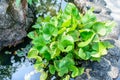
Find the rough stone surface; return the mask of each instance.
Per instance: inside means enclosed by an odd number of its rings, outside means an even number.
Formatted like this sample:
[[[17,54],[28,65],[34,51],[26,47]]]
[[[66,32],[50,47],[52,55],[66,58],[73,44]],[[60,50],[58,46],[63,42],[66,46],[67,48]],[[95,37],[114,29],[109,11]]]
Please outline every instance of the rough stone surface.
[[[31,16],[32,15],[28,15],[30,11],[29,12],[27,11],[28,9],[26,4],[23,8],[22,3],[18,8],[15,4],[15,2],[12,2],[15,0],[0,0],[0,49],[6,46],[10,46],[15,45],[21,41],[26,35],[26,31],[29,27],[33,19],[33,15]]]
[[[102,57],[102,58],[100,62],[88,62],[82,66],[86,67],[85,68],[85,71],[83,75],[76,78],[75,80],[120,80],[120,48],[119,33],[119,24],[117,25],[118,27],[115,27],[115,30],[114,28],[110,35],[105,38],[110,39],[110,41],[115,47],[111,49],[108,50],[108,54],[106,56]],[[90,7],[94,7],[95,8],[94,12],[97,16],[97,17],[100,21],[113,20],[113,18],[109,15],[111,14],[111,10],[105,6],[107,5],[105,1],[103,0],[83,0],[85,1],[81,0],[75,0],[74,3],[81,9],[82,7],[85,11],[90,8]],[[86,7],[87,9],[85,9]]]

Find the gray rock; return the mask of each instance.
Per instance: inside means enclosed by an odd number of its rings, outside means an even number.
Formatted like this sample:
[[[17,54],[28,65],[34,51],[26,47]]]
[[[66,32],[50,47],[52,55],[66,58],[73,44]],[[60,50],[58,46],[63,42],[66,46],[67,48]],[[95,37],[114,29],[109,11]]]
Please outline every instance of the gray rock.
[[[26,31],[29,27],[33,21],[33,15],[30,10],[28,11],[26,11],[30,8],[27,8],[27,3],[25,7],[24,5],[24,9],[21,3],[18,8],[15,4],[15,2],[12,2],[15,0],[1,0],[0,3],[0,49],[6,46],[10,46],[18,44],[25,36],[26,38]]]
[[[119,73],[119,71],[117,67],[113,67],[112,65],[110,72],[109,70],[108,75],[112,78],[117,78],[117,77]]]
[[[80,8],[80,12],[81,10],[85,12],[86,12],[86,10],[91,8],[92,6],[94,8],[94,12],[98,18],[99,19],[100,19],[100,21],[112,20],[113,19],[110,15],[111,11],[109,8],[106,8],[106,2],[103,0],[74,0],[74,3]],[[101,17],[102,18],[100,18],[100,17]]]

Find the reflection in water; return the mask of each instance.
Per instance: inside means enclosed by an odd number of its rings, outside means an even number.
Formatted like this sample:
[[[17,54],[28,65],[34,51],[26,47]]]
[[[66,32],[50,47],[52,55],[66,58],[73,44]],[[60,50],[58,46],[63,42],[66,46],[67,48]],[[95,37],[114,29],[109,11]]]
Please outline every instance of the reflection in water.
[[[10,54],[6,54],[0,53],[0,80],[12,80],[10,79],[15,80],[11,78],[15,76],[13,75],[16,71],[17,72],[18,69],[23,67],[23,65],[25,65],[29,67],[30,65],[31,67],[31,63],[26,59],[24,58],[26,57],[22,57],[20,58],[14,55]],[[24,71],[21,72],[24,73]],[[19,80],[21,80],[20,78]],[[23,78],[22,80],[24,80]]]
[[[12,67],[12,65],[11,60],[10,62],[11,56],[9,55],[5,55],[1,53],[0,54],[0,79],[5,80],[9,80],[11,77],[12,73],[14,73],[16,69],[16,67]]]

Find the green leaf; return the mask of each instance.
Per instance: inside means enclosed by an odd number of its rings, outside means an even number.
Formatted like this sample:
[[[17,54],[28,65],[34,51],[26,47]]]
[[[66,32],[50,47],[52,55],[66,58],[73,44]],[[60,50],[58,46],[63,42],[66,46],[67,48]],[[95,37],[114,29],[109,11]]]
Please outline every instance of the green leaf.
[[[82,15],[81,21],[84,25],[85,24],[91,25],[89,24],[87,23],[94,22],[96,21],[96,17],[94,13],[93,15],[93,10],[91,9],[87,11],[84,16]],[[89,27],[88,26],[88,28],[89,28]]]
[[[84,28],[85,29],[89,29],[93,26],[95,22],[91,21],[93,22],[90,21],[88,22],[82,25],[84,25],[83,29]]]
[[[75,17],[76,19],[80,19],[79,12],[77,8],[74,4],[70,3],[69,2],[65,8],[64,12],[68,15],[74,15],[71,17]]]
[[[96,32],[97,33],[101,36],[105,36],[107,32],[106,29],[105,24],[101,22],[96,22],[93,26],[93,28]]]
[[[36,36],[37,38],[37,35],[35,31],[31,31],[33,32],[29,32],[27,35],[29,38],[34,39]]]
[[[63,52],[67,52],[71,51],[74,47],[73,44],[74,46],[74,38],[73,40],[72,36],[66,35],[61,37],[63,38],[60,40],[60,43],[58,43],[58,48]]]
[[[59,71],[59,63],[61,63],[57,60],[54,60],[54,65],[56,70]]]
[[[93,57],[92,56],[91,61],[95,61],[100,62],[101,58],[100,56],[99,58],[97,57],[98,58]]]
[[[99,35],[96,34],[93,39],[93,42],[99,42],[100,40]]]
[[[69,66],[69,68],[72,72],[71,76],[74,78],[75,77],[79,75],[79,69],[75,66]]]
[[[98,42],[97,43],[93,43],[92,45],[92,49],[96,51],[99,51],[99,47]]]
[[[87,16],[90,22],[95,22],[96,20],[96,16],[93,12],[94,9],[92,7],[90,10],[89,9],[85,15],[86,16]]]
[[[28,58],[36,58],[38,55],[39,51],[37,49],[33,48],[32,47],[28,53]]]
[[[99,48],[99,52],[95,54],[92,55],[92,57],[94,57],[98,58],[102,56],[102,55],[106,55],[107,53],[106,47],[104,46],[102,42],[99,42],[98,44]]]
[[[87,60],[91,58],[91,54],[93,54],[89,51],[84,52],[86,53],[86,60]]]
[[[52,65],[50,65],[49,68],[49,70],[51,74],[55,74],[55,70],[56,70],[54,66]]]
[[[60,52],[60,51],[57,47],[53,52],[52,50],[51,57],[52,59],[56,57],[57,56],[59,56]]]
[[[104,46],[107,48],[113,48],[114,46],[108,41],[103,41]]]
[[[61,60],[59,64],[59,68],[61,68],[65,66],[68,67],[71,65],[74,65],[75,64],[72,58],[71,58],[67,56]]]
[[[77,55],[82,59],[86,60],[86,55],[82,48],[80,48],[78,54]]]
[[[42,35],[39,35],[39,36],[33,39],[32,44],[34,44],[36,46],[44,46],[50,41],[46,40],[45,39]]]
[[[59,27],[56,25],[58,25],[58,21],[57,17],[52,17],[52,20],[51,18],[50,23],[54,25],[55,27]]]
[[[90,19],[86,16],[82,16],[81,22],[84,24],[86,24],[89,20]]]
[[[64,27],[58,31],[58,34],[61,34],[66,31],[66,27]]]
[[[48,52],[48,47],[46,46],[39,46],[39,50],[40,54],[44,54],[47,50]]]
[[[43,20],[43,18],[41,17],[37,17],[36,25],[37,24],[41,24]]]
[[[44,18],[44,22],[49,22],[51,18],[50,15],[48,15]]]
[[[77,25],[77,21],[73,16],[72,18],[71,21],[72,19],[71,24],[71,28],[67,31],[72,31],[76,30]]]
[[[41,26],[38,24],[36,24],[32,26],[32,28],[39,29]]]
[[[79,67],[79,75],[82,75],[84,72],[85,68],[81,67],[80,69]]]
[[[49,60],[51,59],[51,56],[49,52],[47,51],[45,51],[44,54],[43,54],[46,59]]]
[[[49,23],[48,24],[47,22],[43,28],[43,33],[49,36],[52,36],[55,30],[55,26]]]
[[[93,34],[93,32],[88,29],[84,29],[86,30],[80,30],[80,35],[81,39],[86,41],[86,40],[90,39]]]
[[[81,42],[78,44],[79,47],[84,47],[88,45],[92,41],[95,35],[95,33],[93,31],[90,31],[90,30],[86,29],[85,30],[80,30],[80,32],[82,34],[82,36],[85,41],[84,42]],[[86,35],[86,38],[85,38],[85,35],[83,35],[83,34],[88,34],[88,35]],[[90,34],[88,34],[89,32]],[[84,32],[84,33],[83,32]],[[83,33],[83,34],[82,33]]]
[[[64,78],[62,79],[64,80],[70,80],[70,76],[68,75]]]
[[[40,80],[46,80],[48,76],[48,73],[43,71],[42,71],[40,76]]]
[[[69,16],[65,15],[66,19],[63,19],[62,27],[69,27],[71,24],[71,16]],[[66,16],[67,16],[67,17],[66,18]]]
[[[41,71],[45,66],[43,62],[37,60],[35,64],[34,63],[34,67],[37,71]]]
[[[63,67],[59,69],[58,74],[61,78],[64,74],[68,73],[68,68],[67,67]]]
[[[95,58],[96,59],[101,57],[100,53],[96,51],[92,51],[91,54],[91,56]],[[93,59],[92,58],[92,60],[93,60]]]
[[[99,42],[99,54],[104,55],[108,54],[107,53],[107,52],[106,48],[102,42]]]
[[[106,30],[107,34],[111,32],[114,26],[115,27],[117,25],[116,22],[112,21],[107,21],[105,24],[106,29],[107,27],[107,32]]]
[[[80,37],[79,31],[75,30],[68,33],[68,34],[73,37],[74,41],[78,41],[79,39],[79,35]]]

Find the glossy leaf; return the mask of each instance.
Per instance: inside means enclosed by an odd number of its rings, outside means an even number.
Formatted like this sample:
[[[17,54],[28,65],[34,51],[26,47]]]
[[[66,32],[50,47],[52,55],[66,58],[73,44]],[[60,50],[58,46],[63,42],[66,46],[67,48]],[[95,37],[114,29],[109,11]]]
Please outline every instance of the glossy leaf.
[[[98,58],[102,56],[102,55],[106,55],[107,53],[106,47],[104,46],[102,42],[100,42],[98,43],[99,49],[98,53],[92,55],[92,57],[98,57]]]
[[[72,72],[71,76],[74,78],[75,77],[79,75],[79,69],[78,68],[74,66],[70,66],[70,68]]]
[[[60,41],[60,43],[58,43],[58,47],[61,51],[66,52],[72,51],[71,50],[75,47],[73,46],[74,44],[74,38],[73,40],[72,36],[66,35],[65,37],[64,35]]]
[[[53,52],[52,50],[51,57],[52,58],[54,58],[60,55],[60,51],[57,47]]]
[[[38,36],[36,32],[35,31],[31,31],[33,32],[30,32],[27,36],[32,39],[33,39]]]
[[[79,75],[82,75],[84,72],[85,68],[81,67],[80,69],[79,67]]]
[[[105,36],[107,32],[106,28],[104,23],[96,22],[93,27],[93,28],[96,32],[97,33],[101,36]]]
[[[37,58],[39,51],[37,49],[33,48],[31,48],[28,54],[28,57],[31,58]]]
[[[69,15],[73,15],[76,19],[79,19],[80,18],[78,8],[77,10],[76,6],[71,3],[69,3],[65,8],[64,12]]]
[[[70,80],[70,76],[68,75],[64,78],[62,79],[64,80]]]
[[[65,19],[63,19],[62,27],[69,27],[71,24],[71,16],[67,16],[67,18]]]
[[[68,73],[68,68],[67,67],[63,67],[59,69],[58,74],[61,78],[64,74]]]
[[[86,55],[82,48],[80,48],[78,54],[77,55],[82,59],[86,60]]]
[[[106,47],[104,46],[102,42],[99,42],[99,54],[104,55],[108,54],[107,53]]]
[[[43,33],[49,36],[52,36],[53,32],[54,34],[55,26],[53,25],[48,23],[44,25],[46,26],[43,27]]]
[[[52,65],[50,65],[49,68],[49,70],[51,74],[55,74],[55,67]]]
[[[46,72],[42,71],[40,76],[40,80],[46,80],[48,76],[48,74]]]
[[[93,31],[90,31],[86,29],[84,30],[80,30],[80,34],[81,33],[83,38],[85,41],[79,43],[78,46],[80,47],[84,47],[88,45],[92,40],[94,38],[95,34]],[[86,36],[85,38],[85,33],[86,34],[89,34],[87,35]],[[82,35],[82,33],[83,33],[83,34]]]
[[[34,28],[39,29],[41,26],[38,24],[34,25],[31,27]]]
[[[104,46],[107,48],[113,48],[114,46],[108,41],[103,41]]]

